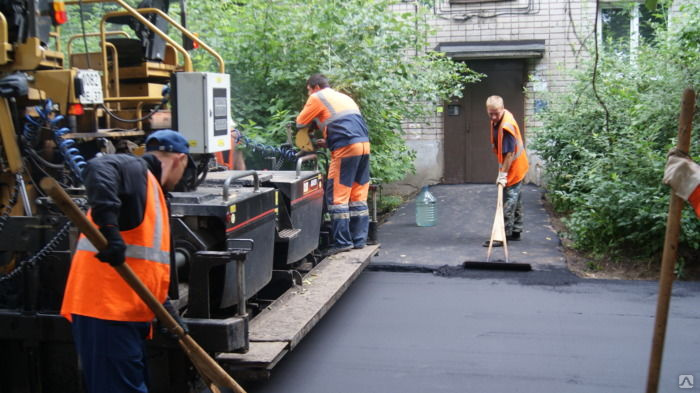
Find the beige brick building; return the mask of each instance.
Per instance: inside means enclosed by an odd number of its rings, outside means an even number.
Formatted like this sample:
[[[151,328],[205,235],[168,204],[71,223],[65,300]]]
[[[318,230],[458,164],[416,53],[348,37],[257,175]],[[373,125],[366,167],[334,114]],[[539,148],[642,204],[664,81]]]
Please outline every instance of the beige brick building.
[[[437,0],[427,20],[436,32],[429,39],[434,49],[443,52],[457,60],[464,61],[474,69],[489,75],[484,82],[466,87],[465,97],[435,108],[435,115],[431,118],[405,124],[407,143],[417,152],[416,173],[389,187],[394,191],[408,193],[425,184],[446,183],[495,182],[497,169],[488,138],[488,121],[483,103],[488,95],[497,94],[504,97],[506,108],[510,109],[519,121],[527,142],[538,125],[535,114],[548,105],[544,93],[566,89],[572,80],[571,71],[581,65],[583,60],[591,54],[585,48],[593,49],[596,14],[596,0],[498,0],[478,2],[474,0]],[[644,10],[640,6],[623,12],[620,2],[602,1],[598,15],[599,31],[598,40],[605,34],[628,35],[632,46],[639,38],[639,21]],[[526,181],[540,184],[541,163],[533,152],[529,150],[530,170]],[[401,12],[415,12],[415,2],[407,2],[397,7]]]

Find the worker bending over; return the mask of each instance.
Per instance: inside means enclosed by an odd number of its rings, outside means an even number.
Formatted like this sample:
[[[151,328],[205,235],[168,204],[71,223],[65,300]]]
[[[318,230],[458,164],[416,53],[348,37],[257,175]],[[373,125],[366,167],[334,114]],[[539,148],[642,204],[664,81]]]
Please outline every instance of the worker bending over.
[[[486,102],[487,112],[491,123],[490,137],[492,149],[497,158],[499,165],[499,170],[496,183],[504,187],[503,199],[506,240],[519,240],[523,229],[523,220],[521,191],[523,180],[528,171],[529,165],[523,141],[519,127],[511,112],[505,109],[503,99],[499,96],[489,96]],[[493,241],[493,246],[498,247],[502,246],[502,241]],[[488,248],[490,242],[486,241],[483,246]]]
[[[697,216],[700,217],[700,166],[691,160],[688,156],[677,149],[673,149],[670,153],[665,170],[663,182],[671,186],[676,195],[689,202],[694,209]]]
[[[296,120],[298,128],[308,127],[314,121],[323,134],[323,138],[316,141],[319,147],[328,147],[332,153],[325,191],[326,200],[331,218],[333,243],[324,255],[330,255],[356,248],[362,248],[366,245],[369,222],[367,199],[370,179],[370,146],[367,126],[356,103],[348,96],[330,88],[327,78],[320,74],[314,74],[307,81],[308,100]]]
[[[166,302],[170,280],[171,254],[170,227],[166,193],[178,183],[187,167],[194,167],[187,142],[183,136],[171,129],[153,132],[146,140],[147,154],[140,158],[123,154],[106,155],[90,160],[84,172],[88,202],[91,207],[87,217],[97,226],[108,242],[107,248],[98,252],[85,236],[81,234],[72,261],[60,313],[71,322],[76,348],[84,374],[87,392],[94,393],[148,392],[145,356],[145,339],[149,337],[154,314],[112,266],[127,264],[159,301],[173,308]]]

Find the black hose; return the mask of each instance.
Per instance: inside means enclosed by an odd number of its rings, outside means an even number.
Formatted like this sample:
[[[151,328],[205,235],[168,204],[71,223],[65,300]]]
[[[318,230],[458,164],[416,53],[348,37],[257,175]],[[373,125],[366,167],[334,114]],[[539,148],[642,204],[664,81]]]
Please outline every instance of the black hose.
[[[200,161],[199,166],[197,169],[197,173],[201,173],[200,174],[199,178],[196,179],[194,183],[194,188],[197,188],[205,179],[208,173],[209,169],[209,163],[211,159],[211,155],[206,155],[202,161]]]
[[[58,164],[52,163],[48,161],[39,155],[34,149],[27,147],[25,151],[35,160],[37,161],[46,167],[53,169],[61,170],[64,168],[64,164]]]
[[[109,116],[121,122],[130,123],[135,123],[149,119],[151,117],[161,109],[165,102],[165,100],[159,104],[149,113],[143,117],[139,119],[125,119],[120,117],[114,113],[109,110],[103,103],[99,105]]]
[[[70,186],[57,179],[52,175],[47,172],[45,168],[38,164],[38,162],[34,161],[32,157],[30,156],[29,158],[37,169],[39,169],[45,177],[52,177],[57,180],[57,181],[61,187],[66,188]],[[32,180],[33,185],[34,184],[36,185],[39,184]],[[40,190],[39,186],[35,189]],[[30,176],[31,178],[31,173]]]

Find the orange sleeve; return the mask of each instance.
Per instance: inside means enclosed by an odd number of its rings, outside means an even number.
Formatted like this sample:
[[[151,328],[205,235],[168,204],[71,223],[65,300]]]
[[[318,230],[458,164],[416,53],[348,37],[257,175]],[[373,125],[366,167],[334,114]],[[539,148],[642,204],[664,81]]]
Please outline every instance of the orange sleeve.
[[[696,214],[700,219],[700,186],[698,186],[689,197],[688,201],[694,209],[696,213]]]
[[[298,128],[309,126],[314,119],[320,116],[325,108],[320,99],[314,95],[311,95],[308,99],[304,107],[301,112],[297,117],[296,122]]]

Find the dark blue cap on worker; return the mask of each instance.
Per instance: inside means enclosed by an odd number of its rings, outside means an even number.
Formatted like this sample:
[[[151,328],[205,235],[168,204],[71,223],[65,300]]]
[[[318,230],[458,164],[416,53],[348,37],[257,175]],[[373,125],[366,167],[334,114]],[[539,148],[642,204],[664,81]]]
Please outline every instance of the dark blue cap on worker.
[[[188,168],[195,168],[194,160],[192,158],[189,153],[189,144],[182,134],[176,131],[168,129],[160,130],[151,133],[146,139],[146,151],[158,151],[180,153],[185,153],[188,157]]]

